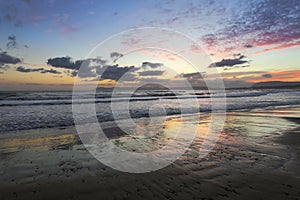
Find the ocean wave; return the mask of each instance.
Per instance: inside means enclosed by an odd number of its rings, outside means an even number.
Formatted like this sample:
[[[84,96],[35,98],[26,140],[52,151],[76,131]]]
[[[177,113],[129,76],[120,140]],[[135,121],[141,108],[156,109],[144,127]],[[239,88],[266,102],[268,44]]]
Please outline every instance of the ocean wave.
[[[195,98],[199,99],[204,98],[223,98],[225,94],[221,94],[217,92],[209,94],[208,92],[198,92],[185,94],[183,93],[176,93],[178,94],[168,92],[162,93],[155,93],[151,93],[139,94],[133,94],[131,97],[126,94],[117,95],[112,98],[111,99],[111,95],[105,94],[97,94],[94,96],[91,94],[87,94],[73,97],[73,101],[71,94],[68,96],[65,95],[60,97],[55,95],[48,97],[39,97],[42,95],[32,95],[35,97],[27,97],[31,95],[27,95],[26,97],[17,97],[14,99],[9,98],[5,98],[5,100],[0,100],[0,107],[7,106],[30,106],[53,105],[60,105],[79,104],[102,103],[118,102],[129,101],[152,101],[162,99],[191,99]],[[248,92],[227,92],[226,95],[227,98],[256,97],[267,95],[275,93],[275,91],[252,91]]]
[[[22,101],[18,105],[16,101],[11,101],[13,105],[9,105],[9,100],[4,104],[2,100],[0,112],[1,117],[0,122],[0,132],[27,129],[43,128],[67,126],[73,125],[72,100],[58,100],[58,102],[48,101]],[[95,109],[96,107],[97,117],[100,122],[111,121],[115,119],[110,109],[109,108],[112,101],[117,103],[130,100],[130,117],[135,118],[154,116],[161,116],[166,115],[168,116],[181,114],[204,113],[212,112],[210,102],[205,98],[209,98],[209,94],[203,94],[195,96],[189,95],[192,93],[188,92],[176,97],[180,100],[178,101],[186,107],[181,108],[177,100],[172,100],[176,98],[171,96],[130,97],[132,98],[124,97],[114,98],[96,99]],[[258,108],[263,108],[275,106],[300,105],[300,91],[294,90],[287,91],[285,90],[280,90],[276,91],[233,91],[227,94],[227,111],[243,110],[248,111]],[[152,105],[158,105],[157,100],[160,100],[159,105],[164,107],[164,112],[152,110],[150,116],[149,111]],[[196,97],[200,107],[191,104],[189,99]],[[82,103],[81,100],[85,103],[95,103],[89,99],[80,99],[78,103]],[[210,95],[216,98],[216,102],[222,102],[217,93],[216,93]],[[129,116],[120,111],[120,115],[118,119],[127,118]],[[84,116],[85,120],[89,120],[89,116]]]
[[[72,114],[64,116],[53,116],[52,118],[49,116],[45,118],[37,120],[33,119],[29,119],[25,120],[23,118],[15,119],[14,123],[1,123],[0,127],[1,131],[0,132],[29,129],[44,128],[48,128],[68,126],[74,125]],[[294,101],[292,102],[278,102],[264,103],[257,105],[258,104],[246,105],[227,105],[227,111],[236,111],[240,110],[247,111],[251,111],[252,109],[272,107],[290,105],[288,106],[296,105],[300,105],[300,101]],[[212,112],[210,107],[202,107],[198,109],[185,109],[171,108],[167,108],[165,115],[151,114],[151,116],[169,116],[181,114],[207,113]],[[146,110],[129,110],[131,118],[136,118],[149,117],[149,110],[145,109]],[[112,113],[106,112],[98,112],[97,117],[99,122],[113,121],[115,119]],[[128,119],[127,115],[119,116],[118,119]],[[85,116],[85,122],[89,122],[89,117]]]

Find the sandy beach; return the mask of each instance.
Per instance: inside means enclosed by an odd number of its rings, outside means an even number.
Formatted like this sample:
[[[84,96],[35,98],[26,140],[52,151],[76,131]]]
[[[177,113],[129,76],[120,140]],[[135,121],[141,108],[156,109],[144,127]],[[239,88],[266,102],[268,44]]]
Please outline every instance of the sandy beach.
[[[90,154],[81,143],[74,127],[37,129],[8,132],[0,135],[0,175],[0,199],[129,199],[300,199],[300,151],[299,147],[300,141],[300,107],[275,107],[264,109],[257,109],[250,112],[228,112],[222,134],[211,152],[203,159],[198,158],[198,152],[203,140],[203,133],[207,128],[209,121],[209,114],[201,115],[202,119],[198,125],[199,133],[188,151],[174,163],[167,167],[157,171],[141,174],[133,174],[116,171],[102,164],[94,158]],[[106,125],[105,131],[108,135],[111,131],[111,140],[128,150],[139,151],[139,147],[144,145],[143,141],[138,146],[134,146],[129,137],[118,133],[118,129],[111,124]],[[170,123],[194,123],[199,115],[188,115],[181,120],[177,120],[176,116],[169,118]],[[152,144],[147,142],[147,147],[158,148],[162,140],[153,140]],[[164,131],[167,135],[170,130],[165,126]]]
[[[232,0],[228,1],[208,0],[167,0],[163,1],[85,0],[0,0],[0,200],[187,200],[300,200],[300,0]]]
[[[300,200],[300,22],[300,0],[251,0],[247,1],[189,0],[142,1],[134,0],[76,0],[0,0],[0,200],[187,200]]]

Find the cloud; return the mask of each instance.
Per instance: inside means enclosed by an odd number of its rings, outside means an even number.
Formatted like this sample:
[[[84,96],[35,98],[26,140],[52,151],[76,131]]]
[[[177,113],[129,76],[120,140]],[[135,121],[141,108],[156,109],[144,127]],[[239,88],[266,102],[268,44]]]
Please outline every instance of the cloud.
[[[28,48],[29,48],[29,46],[25,44],[25,45],[20,44],[22,45],[20,45],[17,41],[16,36],[12,34],[13,35],[9,35],[8,38],[8,42],[6,44],[6,48],[10,50],[11,49],[15,49],[21,46],[21,47]]]
[[[63,57],[48,58],[47,64],[59,68],[63,68],[67,70],[63,72],[72,77],[77,76],[77,75],[81,78],[95,78],[99,77],[99,78],[104,79],[119,80],[125,73],[127,77],[122,78],[122,80],[135,80],[136,78],[133,72],[137,70],[137,68],[133,66],[120,67],[117,65],[106,65],[107,61],[100,58],[91,58],[83,60],[79,60],[73,61],[71,57],[67,56]],[[122,56],[122,54],[116,52],[112,52],[111,55],[112,58],[118,58]]]
[[[6,53],[8,52],[0,52],[0,66],[4,65],[5,64],[14,64],[21,63],[21,59],[10,55],[8,54]]]
[[[115,62],[120,58],[123,57],[123,54],[117,52],[114,52],[110,53],[110,57],[114,60],[112,61]]]
[[[78,72],[77,70],[65,70],[62,72],[68,76],[73,77],[77,76]]]
[[[73,77],[77,76],[78,72],[75,70],[70,72],[71,77]]]
[[[99,58],[91,58],[83,60],[79,60],[73,61],[71,57],[67,56],[63,57],[56,57],[48,59],[47,64],[57,68],[61,68],[65,69],[64,73],[72,77],[77,76],[81,78],[90,78],[94,78],[92,80],[110,79],[111,80],[118,81],[122,76],[122,81],[133,81],[138,79],[137,75],[138,74],[134,72],[139,69],[134,66],[130,66],[120,67],[118,64],[114,65],[107,65],[107,61]],[[156,76],[163,75],[164,71],[156,70],[151,71],[147,71],[137,73],[141,76]],[[145,69],[146,67],[153,68],[157,68],[164,65],[160,63],[142,62],[142,65]],[[123,56],[121,53],[116,52],[112,52],[110,56],[115,60]],[[87,81],[91,81],[90,79]]]
[[[159,76],[163,75],[165,71],[157,70],[153,70],[155,71],[147,71],[139,72],[138,74],[141,76]]]
[[[71,74],[71,76],[75,76],[77,75],[81,78],[98,77],[97,70],[98,69],[103,68],[103,67],[106,62],[107,61],[97,58],[91,58],[89,59],[83,60],[79,60],[75,61],[75,64],[76,68]],[[80,67],[80,71],[79,73],[79,69]]]
[[[249,63],[249,61],[243,60],[242,59],[246,57],[243,55],[237,54],[233,55],[236,57],[238,55],[239,57],[238,58],[228,59],[222,59],[221,61],[213,63],[208,66],[209,68],[218,67],[232,67],[236,65],[241,65],[247,63]]]
[[[44,73],[42,74],[46,73],[59,74],[60,74],[62,73],[58,71],[53,69],[49,69],[49,70],[42,68],[25,68],[22,66],[18,66],[20,67],[17,67],[16,71],[24,73],[37,72]]]
[[[279,50],[288,48],[296,46],[300,46],[300,40],[298,41],[292,42],[276,46],[271,48],[267,48],[261,51],[255,52],[256,54],[268,52],[274,50]]]
[[[65,56],[67,57],[62,57],[50,58],[48,59],[47,64],[53,66],[53,67],[69,69],[74,69],[78,70],[81,64],[82,63],[77,63],[77,66],[71,59],[71,57]]]
[[[254,46],[250,44],[246,44],[245,43],[244,48],[252,48]]]
[[[97,70],[97,74],[99,74],[102,79],[109,79],[117,81],[122,77],[122,80],[124,80],[123,77],[122,76],[124,76],[126,73],[126,77],[124,77],[125,78],[128,80],[129,77],[133,77],[135,76],[131,73],[134,72],[136,69],[137,71],[137,68],[133,66],[127,67],[118,67],[118,65],[115,65],[111,66],[106,66],[104,70],[102,68],[99,70]]]
[[[262,77],[265,78],[272,78],[273,77],[272,74],[263,74]]]
[[[197,72],[193,72],[195,73],[191,73],[181,74],[180,77],[182,77],[190,79],[204,79],[202,78],[206,76],[205,73],[201,72],[203,73]]]
[[[241,59],[245,58],[247,56],[245,56],[240,53],[236,53],[232,55],[236,58],[237,58],[237,57]]]
[[[147,62],[143,62],[142,65],[143,68],[148,68],[146,67],[154,68],[158,68],[163,66],[163,64],[161,63],[155,63]]]
[[[78,75],[78,77],[83,78],[97,77],[98,75],[96,73],[96,69],[93,67],[88,66],[90,65],[83,65],[85,66],[81,67],[79,71],[74,70],[72,73],[72,76],[76,75],[74,76]]]
[[[25,68],[21,66],[17,67],[16,71],[25,73],[32,72],[37,72],[45,69],[41,68],[34,68],[36,69],[29,68]]]
[[[48,69],[50,70],[43,69],[45,70],[40,71],[40,73],[46,73],[57,74],[61,74],[61,72],[53,69]]]
[[[299,81],[300,74],[300,70],[288,70],[284,71],[272,71],[255,75],[254,74],[251,76],[247,77],[243,77],[243,79],[249,82],[274,81],[287,81],[291,82],[295,81]]]
[[[88,59],[83,61],[82,68],[81,66],[80,70],[74,69],[73,71],[69,70],[65,71],[65,73],[72,77],[77,76],[81,78],[92,78],[94,79],[89,79],[85,81],[92,81],[104,79],[109,79],[113,80],[118,81],[121,77],[123,81],[132,81],[136,79],[134,72],[138,69],[134,66],[129,66],[121,67],[120,68],[118,64],[114,65],[105,65],[105,61],[104,61],[100,59]],[[125,77],[121,76],[127,75]]]
[[[15,35],[12,35],[8,36],[8,43],[6,45],[7,49],[12,49],[17,48],[17,44],[16,37]]]
[[[92,58],[83,60],[79,60],[73,61],[71,57],[67,56],[63,57],[48,58],[47,64],[52,66],[54,67],[67,69],[74,70],[79,70],[79,68],[83,65],[87,66],[92,65],[103,65],[107,62],[106,61],[99,58]]]
[[[222,51],[230,46],[236,47],[233,50],[243,47],[246,48],[276,45],[281,45],[285,44],[285,46],[290,47],[299,44],[296,42],[300,40],[300,9],[299,2],[294,0],[288,0],[283,2],[271,0],[260,0],[262,1],[249,0],[249,1],[236,4],[237,9],[232,10],[231,17],[226,19],[226,21],[220,21],[220,28],[216,29],[213,34],[207,34],[202,37],[202,41],[206,43],[207,47]]]
[[[66,25],[62,27],[61,30],[62,33],[67,34],[71,33],[76,32],[80,29],[79,28],[72,25]]]

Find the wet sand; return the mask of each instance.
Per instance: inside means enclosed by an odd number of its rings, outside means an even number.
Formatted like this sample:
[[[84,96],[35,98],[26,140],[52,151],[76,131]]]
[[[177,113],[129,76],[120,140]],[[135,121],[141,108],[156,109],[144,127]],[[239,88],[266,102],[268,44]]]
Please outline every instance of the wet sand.
[[[233,112],[227,113],[226,123],[218,141],[211,152],[203,159],[198,158],[198,152],[203,140],[203,133],[207,129],[209,121],[209,115],[201,116],[201,122],[198,126],[199,133],[188,151],[173,164],[163,169],[143,174],[133,174],[117,171],[102,164],[90,155],[81,143],[77,135],[74,127],[39,129],[6,133],[0,135],[0,175],[0,199],[131,199],[300,199],[300,131],[300,108],[280,107],[282,108],[259,109],[249,112]],[[111,140],[120,146],[130,151],[138,151],[142,146],[147,150],[158,148],[164,142],[158,137],[149,143],[142,140],[137,144],[131,143],[131,138],[127,137],[112,123],[105,126],[105,133],[111,136]],[[184,118],[185,123],[194,123],[199,116],[193,115]],[[169,125],[174,126],[181,121],[174,117],[169,120]],[[159,137],[166,137],[170,131],[166,125],[163,130],[166,134]]]

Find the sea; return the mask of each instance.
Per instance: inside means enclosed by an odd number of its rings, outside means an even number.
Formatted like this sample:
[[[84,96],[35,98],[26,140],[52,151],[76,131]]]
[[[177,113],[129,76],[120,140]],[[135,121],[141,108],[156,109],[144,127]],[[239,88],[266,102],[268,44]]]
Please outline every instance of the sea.
[[[123,113],[125,108],[130,113],[130,117],[135,118],[149,117],[151,115],[164,115],[169,116],[181,114],[204,113],[211,111],[211,100],[214,99],[224,103],[224,96],[218,95],[218,91],[196,90],[177,90],[173,91],[163,90],[151,90],[143,90],[134,92],[133,94],[126,91],[118,92],[112,96],[112,91],[106,90],[98,90],[94,93],[86,92],[74,101],[72,91],[4,91],[0,92],[0,133],[11,131],[34,129],[42,128],[63,127],[74,125],[72,108],[72,104],[94,104],[97,117],[99,122],[111,121],[115,120],[117,111],[113,112],[111,107],[126,102],[130,105],[126,108],[119,106],[120,113]],[[226,111],[246,111],[251,112],[251,110],[261,108],[270,108],[278,106],[295,106],[300,105],[300,89],[232,89],[226,91]]]

